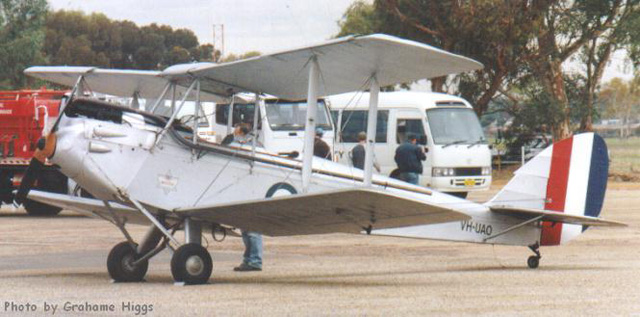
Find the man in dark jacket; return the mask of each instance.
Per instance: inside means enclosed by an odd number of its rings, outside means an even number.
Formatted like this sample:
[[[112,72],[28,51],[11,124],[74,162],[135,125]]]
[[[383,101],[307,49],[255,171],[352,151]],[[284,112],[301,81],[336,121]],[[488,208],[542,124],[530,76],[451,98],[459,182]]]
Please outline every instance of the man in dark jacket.
[[[322,138],[324,131],[322,128],[317,128],[315,132],[314,143],[314,156],[329,160],[332,160],[331,150],[329,146]]]
[[[417,137],[413,134],[409,134],[406,142],[399,146],[396,150],[395,156],[394,158],[399,170],[401,179],[412,184],[418,185],[419,180],[419,176],[423,171],[422,161],[426,160],[426,156],[423,148],[416,145],[417,141]]]

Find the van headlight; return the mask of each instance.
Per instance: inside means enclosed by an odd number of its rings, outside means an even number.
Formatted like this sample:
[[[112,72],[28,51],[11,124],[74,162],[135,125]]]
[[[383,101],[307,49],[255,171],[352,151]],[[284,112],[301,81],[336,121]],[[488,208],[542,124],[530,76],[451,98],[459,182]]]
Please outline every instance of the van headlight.
[[[455,176],[455,169],[453,168],[446,168],[434,167],[432,170],[432,176],[435,177],[444,177]]]
[[[486,166],[488,167],[482,167],[481,175],[486,176],[490,176],[492,172],[492,170],[491,166]]]

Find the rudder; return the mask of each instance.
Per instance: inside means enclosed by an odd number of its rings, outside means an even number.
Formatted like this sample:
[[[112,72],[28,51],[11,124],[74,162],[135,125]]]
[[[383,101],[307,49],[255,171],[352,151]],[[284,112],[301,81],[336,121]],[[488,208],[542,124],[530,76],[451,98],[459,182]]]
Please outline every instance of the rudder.
[[[491,200],[487,204],[491,206],[509,206],[522,208],[543,209],[571,214],[598,217],[601,211],[605,195],[608,173],[608,152],[604,140],[595,133],[582,133],[560,141],[553,144],[516,171],[512,180]],[[541,245],[557,245],[567,242],[586,230],[584,226],[544,222],[540,239]]]

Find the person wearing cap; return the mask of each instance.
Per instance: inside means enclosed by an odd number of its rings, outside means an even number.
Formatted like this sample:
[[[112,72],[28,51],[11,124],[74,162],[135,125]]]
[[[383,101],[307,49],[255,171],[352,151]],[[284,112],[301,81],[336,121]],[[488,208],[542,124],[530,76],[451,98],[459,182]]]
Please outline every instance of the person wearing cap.
[[[351,158],[353,166],[360,169],[364,169],[365,160],[366,152],[366,133],[362,131],[357,134],[358,143],[351,151]],[[374,161],[373,166],[379,174],[381,170],[379,165],[376,160],[374,154]]]
[[[401,179],[411,184],[418,185],[419,181],[419,176],[423,171],[422,161],[426,160],[425,149],[417,145],[417,138],[415,134],[409,134],[405,143],[404,143],[397,148],[394,159],[398,167]]]
[[[322,138],[324,131],[322,128],[316,128],[315,132],[314,145],[314,156],[329,160],[333,160],[332,159],[331,151],[329,146]]]

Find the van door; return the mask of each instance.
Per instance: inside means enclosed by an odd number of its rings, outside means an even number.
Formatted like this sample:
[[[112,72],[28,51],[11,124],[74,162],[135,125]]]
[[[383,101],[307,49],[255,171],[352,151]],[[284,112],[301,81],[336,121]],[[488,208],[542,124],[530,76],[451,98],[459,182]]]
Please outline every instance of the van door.
[[[339,161],[346,165],[352,166],[350,153],[351,149],[357,145],[357,135],[361,132],[366,132],[367,126],[368,110],[343,110],[339,118],[339,125],[336,129],[340,134],[338,140],[340,144],[338,150],[341,154]],[[376,143],[374,152],[376,160],[382,167],[389,164],[387,156],[383,154],[388,151],[388,126],[389,110],[378,110],[376,129]],[[388,172],[383,169],[382,174],[388,175]]]
[[[395,120],[395,125],[393,141],[396,148],[407,140],[409,134],[414,134],[417,138],[417,145],[428,148],[428,139],[426,134],[425,121],[424,115],[418,109],[404,109],[402,110],[398,110]],[[424,185],[429,182],[431,174],[431,155],[427,150],[427,160],[423,162],[423,174],[420,179],[420,184]],[[392,157],[396,154],[394,149]]]

